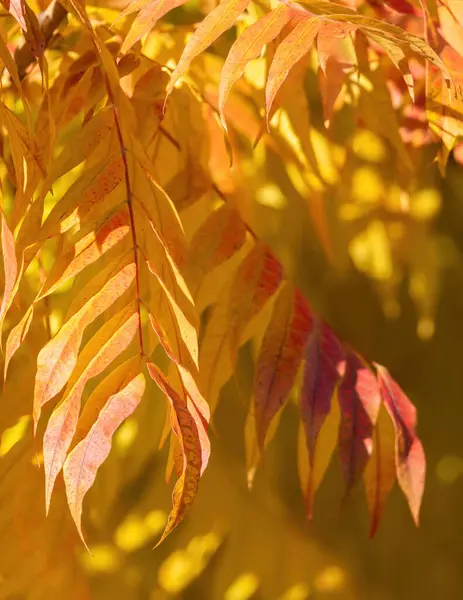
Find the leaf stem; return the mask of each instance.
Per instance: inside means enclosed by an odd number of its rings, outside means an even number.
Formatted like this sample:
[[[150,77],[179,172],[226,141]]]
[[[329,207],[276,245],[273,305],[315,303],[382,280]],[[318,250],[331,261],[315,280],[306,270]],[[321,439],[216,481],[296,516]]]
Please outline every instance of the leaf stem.
[[[138,251],[139,249],[137,241],[136,228],[133,204],[133,196],[130,181],[127,157],[127,152],[124,141],[121,128],[117,109],[111,87],[107,77],[105,77],[106,85],[108,96],[113,108],[115,125],[121,151],[124,167],[124,175],[127,194],[127,203],[128,207],[133,249],[133,258],[135,266],[135,271],[136,297],[138,317],[138,333],[141,357],[145,357],[143,338],[141,314],[141,300],[140,285],[139,268]]]

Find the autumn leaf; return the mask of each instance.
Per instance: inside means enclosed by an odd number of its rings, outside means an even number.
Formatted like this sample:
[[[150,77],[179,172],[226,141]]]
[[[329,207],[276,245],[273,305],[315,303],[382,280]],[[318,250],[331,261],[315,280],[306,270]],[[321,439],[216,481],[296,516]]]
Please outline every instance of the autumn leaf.
[[[107,457],[110,451],[112,436],[119,425],[129,416],[133,413],[141,400],[145,387],[145,380],[143,374],[134,372],[134,366],[133,361],[129,361],[112,373],[111,384],[115,383],[111,390],[111,395],[102,399],[100,393],[93,393],[86,405],[86,411],[95,410],[96,400],[103,400],[104,404],[99,407],[100,411],[86,435],[74,448],[67,457],[63,467],[63,471],[67,497],[70,510],[80,535],[83,539],[81,527],[82,501],[86,493],[93,483],[98,469]],[[116,384],[116,375],[118,379]]]
[[[269,71],[266,87],[266,113],[268,121],[272,106],[278,91],[291,70],[296,64],[311,48],[318,33],[323,25],[322,22],[314,17],[310,18],[303,18],[301,15],[296,22],[294,28],[283,40],[278,46],[271,65]]]
[[[3,368],[5,382],[0,433],[3,497],[9,515],[13,497],[29,501],[24,519],[16,506],[7,544],[17,552],[5,563],[0,555],[0,586],[6,595],[33,597],[38,580],[44,596],[62,597],[61,579],[81,572],[73,561],[61,571],[34,529],[33,520],[41,518],[30,502],[36,493],[26,480],[31,473],[18,459],[23,449],[35,481],[44,474],[47,513],[62,469],[67,501],[76,529],[73,542],[81,543],[83,501],[89,502],[96,540],[107,539],[100,516],[107,513],[119,547],[119,516],[129,519],[142,507],[127,504],[126,489],[147,485],[146,458],[156,462],[156,472],[177,475],[168,522],[160,542],[182,521],[193,502],[211,455],[210,422],[226,382],[245,409],[243,474],[249,486],[278,427],[285,403],[296,401],[300,428],[296,460],[306,512],[311,518],[317,493],[337,447],[347,494],[362,477],[374,535],[396,476],[417,524],[424,486],[425,458],[416,430],[416,410],[388,372],[348,348],[312,309],[311,304],[375,354],[381,348],[363,337],[363,311],[350,311],[349,295],[341,298],[334,313],[330,295],[354,264],[372,284],[388,318],[400,309],[399,286],[409,287],[421,336],[431,336],[441,270],[434,221],[441,203],[434,162],[440,166],[444,185],[450,175],[444,168],[462,130],[460,12],[454,2],[409,4],[399,1],[350,5],[321,0],[256,5],[247,0],[224,0],[199,11],[186,7],[162,19],[185,0],[96,0],[89,9],[82,0],[33,4],[3,1],[5,13],[0,34],[0,58],[3,70],[0,116],[1,256],[0,334],[6,341]],[[145,369],[162,392],[161,404],[141,401],[145,393]],[[118,456],[103,470],[116,431],[125,420]],[[22,566],[27,584],[7,581],[12,563]],[[57,488],[50,523],[60,519],[64,496]],[[168,445],[165,465],[158,465],[158,434]],[[45,431],[43,441],[28,437],[31,425]],[[428,268],[416,270],[417,254],[425,256]],[[219,434],[223,415],[234,407],[225,405],[216,419]],[[95,494],[86,494],[101,476],[103,485]],[[118,549],[111,567],[123,569]],[[322,240],[322,247],[311,244],[314,230]],[[68,556],[57,542],[55,555]],[[69,593],[81,596],[78,584]]]
[[[286,283],[277,298],[271,320],[263,339],[257,360],[253,396],[257,440],[260,451],[263,451],[267,432],[270,424],[287,399],[295,380],[312,324],[309,305],[300,292]]]
[[[4,213],[1,210],[1,242],[3,262],[4,278],[4,287],[2,296],[2,300],[0,308],[0,329],[2,326],[6,313],[10,306],[13,298],[13,292],[15,285],[18,269],[15,248],[14,238],[12,233],[8,226]]]
[[[43,405],[59,393],[67,382],[75,366],[81,342],[85,327],[91,323],[103,312],[113,304],[115,300],[127,290],[134,280],[135,274],[135,265],[131,263],[116,275],[94,296],[89,299],[87,303],[66,322],[56,335],[41,351],[38,358],[34,397],[34,423],[36,429]]]
[[[298,443],[298,472],[305,503],[306,513],[309,519],[313,518],[315,496],[332,459],[332,456],[336,448],[338,440],[338,431],[340,423],[340,412],[336,389],[332,399],[329,413],[324,420],[317,437],[317,450],[315,454],[309,454],[307,450],[307,441],[304,424],[301,422],[299,430]]]
[[[399,385],[394,381],[386,368],[377,364],[378,381],[384,404],[394,424],[396,433],[395,438],[395,458],[398,483],[407,499],[414,521],[418,525],[420,508],[424,489],[426,462],[422,444],[416,434],[416,410]]]
[[[265,45],[272,41],[282,30],[293,15],[292,10],[286,4],[280,4],[277,8],[249,27],[234,43],[228,55],[222,71],[219,92],[219,109],[222,122],[225,128],[224,106],[234,83],[241,77],[247,64],[259,55]]]
[[[371,522],[370,533],[370,537],[374,536],[378,528],[387,498],[393,486],[396,479],[395,460],[395,441],[394,428],[391,419],[384,406],[385,405],[381,405],[375,427],[373,439],[373,452],[366,466],[363,476]]]
[[[44,436],[43,446],[46,490],[45,497],[47,514],[50,506],[51,495],[56,478],[63,465],[75,431],[80,410],[82,393],[88,380],[100,374],[125,350],[132,340],[138,328],[138,314],[134,313],[127,319],[127,309],[123,309],[122,314],[116,314],[90,341],[81,354],[75,368],[76,370],[60,404],[53,412],[49,420]]]
[[[244,244],[246,237],[246,228],[237,210],[228,204],[224,204],[213,212],[195,233],[190,244],[190,252],[191,260],[186,267],[187,276],[193,295],[202,283],[202,279],[212,270],[233,256]]]
[[[26,5],[25,0],[2,0],[3,5],[17,21],[21,28],[25,31],[27,30],[26,19],[25,15],[26,11]]]
[[[206,329],[200,352],[199,371],[204,392],[213,413],[216,407],[221,387],[232,375],[240,345],[249,339],[249,327],[262,311],[267,302],[274,295],[282,280],[282,267],[266,245],[257,244],[246,256],[237,270],[232,280],[224,290],[214,310]]]
[[[378,385],[371,369],[356,354],[348,353],[345,359],[343,379],[339,391],[339,401],[341,412],[341,420],[338,444],[340,460],[346,487],[346,496],[361,475],[373,451],[373,434],[381,400]]]
[[[306,452],[308,456],[308,474],[305,489],[306,504],[308,515],[312,516],[313,497],[327,466],[326,462],[320,463],[320,452],[323,457],[329,457],[331,453],[319,449],[319,439],[323,427],[329,415],[333,410],[333,399],[336,388],[341,378],[339,372],[344,354],[340,342],[326,324],[315,318],[306,347],[303,366],[303,377],[299,397],[301,420],[306,442]],[[327,424],[328,430],[333,431],[333,427]],[[335,448],[335,443],[331,450]]]
[[[184,458],[183,470],[175,485],[172,498],[173,507],[170,513],[166,527],[158,543],[158,546],[183,519],[186,511],[193,501],[196,495],[202,466],[200,440],[196,424],[186,404],[170,385],[164,375],[154,363],[147,363],[148,373],[170,401],[178,424],[174,431],[180,443]]]
[[[167,96],[171,93],[178,80],[184,75],[193,59],[211,45],[220,35],[231,27],[242,12],[244,12],[251,0],[223,0],[218,6],[206,16],[186,45],[178,64],[173,72],[168,86],[166,92]]]
[[[137,11],[140,5],[141,9],[139,13],[132,24],[131,28],[122,45],[121,52],[125,53],[137,42],[155,26],[156,22],[171,10],[185,4],[186,0],[155,0],[138,2],[136,0],[132,4],[136,6],[129,5],[122,13],[121,17],[131,13]]]

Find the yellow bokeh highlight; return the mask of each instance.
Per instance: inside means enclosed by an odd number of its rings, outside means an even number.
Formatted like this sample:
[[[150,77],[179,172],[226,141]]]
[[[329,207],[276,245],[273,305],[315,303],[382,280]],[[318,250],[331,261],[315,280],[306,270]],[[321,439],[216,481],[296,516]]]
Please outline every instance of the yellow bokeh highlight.
[[[178,550],[172,553],[162,564],[158,573],[158,580],[159,584],[164,590],[170,594],[178,594],[183,590],[203,572],[210,560],[221,544],[222,540],[216,533],[211,532],[205,535],[193,538],[184,550]]]
[[[84,567],[87,571],[97,573],[107,573],[115,571],[119,567],[120,561],[120,556],[115,548],[109,545],[104,544],[91,547],[91,555],[87,552],[83,553],[81,559]]]
[[[159,510],[148,513],[144,518],[138,515],[129,515],[117,529],[114,537],[116,545],[122,550],[126,552],[131,552],[143,546],[158,533],[159,535],[166,525],[167,516],[165,512]]]
[[[129,417],[121,426],[116,433],[114,437],[114,446],[120,454],[124,454],[133,443],[138,433],[138,423],[135,418]]]
[[[259,582],[257,576],[252,573],[246,573],[239,576],[226,591],[224,600],[250,600],[257,591],[259,586]]]
[[[353,239],[349,245],[349,252],[354,263],[357,269],[366,273],[377,280],[382,281],[389,280],[393,274],[393,267],[391,253],[385,224],[378,220],[371,222],[367,228],[360,234]]]
[[[463,475],[463,458],[455,455],[444,455],[438,462],[436,469],[436,476],[440,483],[445,484],[453,484],[457,479]]]
[[[366,165],[357,169],[354,173],[352,179],[352,196],[359,202],[371,204],[378,203],[385,192],[384,183],[380,175],[376,169]]]
[[[342,590],[345,585],[345,574],[344,570],[337,566],[333,565],[325,568],[315,577],[315,585],[318,591],[325,592],[334,592]]]
[[[54,336],[58,332],[61,327],[63,319],[62,313],[58,310],[52,310],[48,316],[49,325],[51,336]]]
[[[284,593],[280,598],[280,600],[308,600],[310,592],[310,587],[305,583],[300,583],[293,586]]]
[[[363,129],[356,132],[353,137],[352,146],[355,154],[363,160],[375,163],[380,163],[385,160],[387,151],[386,150],[386,146],[383,140],[377,135],[374,132]]]
[[[435,217],[441,206],[441,197],[439,191],[433,188],[427,188],[419,191],[411,196],[409,209],[411,216],[417,220],[426,221]]]
[[[250,61],[246,66],[244,73],[245,78],[255,89],[262,90],[264,89],[266,82],[266,66],[265,61],[259,59],[255,59]]]
[[[13,426],[4,431],[0,439],[0,457],[5,456],[16,444],[22,440],[26,433],[31,419],[30,415],[22,415]]]
[[[284,209],[287,205],[287,201],[280,189],[277,185],[270,183],[260,187],[256,192],[256,201],[260,204],[267,207],[272,208],[276,210],[280,210]]]

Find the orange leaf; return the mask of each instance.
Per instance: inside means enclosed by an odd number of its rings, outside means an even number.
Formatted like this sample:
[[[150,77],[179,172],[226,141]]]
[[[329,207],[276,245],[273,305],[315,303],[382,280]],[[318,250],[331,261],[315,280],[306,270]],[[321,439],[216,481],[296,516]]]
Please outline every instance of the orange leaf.
[[[23,103],[25,110],[28,128],[31,129],[31,118],[29,106],[25,97],[22,85],[19,76],[17,65],[11,54],[5,41],[1,35],[0,37],[0,57],[9,73],[17,89],[19,95]]]
[[[188,68],[193,59],[201,53],[213,43],[218,37],[232,26],[236,20],[246,9],[251,0],[223,0],[218,6],[205,17],[188,42],[172,75],[166,91],[167,96],[171,93],[177,81],[181,78]]]
[[[420,508],[423,494],[425,481],[426,461],[422,444],[416,434],[416,409],[400,387],[393,379],[387,369],[380,365],[376,364],[379,384],[383,401],[392,420],[396,431],[395,442],[395,459],[398,482],[407,499],[414,521],[418,526]]]
[[[55,159],[47,180],[48,184],[44,184],[44,188],[48,190],[49,185],[87,159],[101,142],[107,138],[114,126],[114,116],[111,107],[106,107],[101,110],[72,137],[72,144],[67,145]]]
[[[59,393],[67,382],[76,363],[77,357],[85,328],[116,301],[130,286],[134,280],[135,274],[135,265],[130,263],[111,279],[93,296],[83,305],[81,309],[64,324],[56,335],[40,352],[38,358],[34,397],[34,424],[36,429],[42,406]]]
[[[125,53],[155,26],[156,22],[171,10],[185,4],[188,0],[151,0],[153,1],[137,3],[144,5],[132,24],[128,34],[125,39],[121,48],[121,52]],[[121,17],[136,11],[138,7],[132,9],[130,5],[122,12]]]
[[[247,64],[253,59],[258,57],[264,46],[276,38],[286,24],[287,24],[294,12],[288,5],[280,4],[279,6],[252,25],[235,41],[229,52],[222,71],[219,89],[219,110],[224,127],[226,127],[224,113],[224,108],[229,94],[234,84],[242,75]]]
[[[111,395],[100,408],[97,418],[84,439],[79,442],[69,454],[63,466],[63,471],[69,508],[80,535],[83,540],[81,525],[82,504],[85,494],[93,484],[98,469],[108,456],[111,448],[112,435],[125,419],[133,413],[141,400],[145,389],[145,380],[142,373],[134,374],[132,369],[127,372],[125,368],[120,375],[123,375]]]
[[[298,17],[294,28],[284,39],[279,45],[275,53],[269,72],[266,87],[266,105],[267,125],[273,103],[278,91],[288,75],[291,69],[310,49],[318,32],[322,26],[321,20],[315,17],[311,18],[306,18]]]
[[[152,262],[147,260],[147,265],[150,271],[156,278],[164,293],[168,303],[169,311],[175,322],[175,327],[184,345],[177,344],[177,358],[176,362],[184,363],[186,357],[182,352],[182,347],[187,349],[189,355],[195,366],[198,367],[198,341],[196,328],[187,318],[177,303],[173,295],[169,290],[155,268]]]
[[[340,415],[339,404],[337,400],[337,391],[335,389],[329,413],[324,420],[317,437],[317,450],[315,454],[310,455],[307,450],[307,440],[302,421],[299,432],[298,449],[298,466],[299,476],[304,497],[307,517],[311,519],[313,515],[314,499],[316,493],[331,462],[333,453],[336,448],[340,421]]]
[[[58,233],[63,233],[81,222],[88,212],[98,203],[122,183],[124,179],[124,161],[119,152],[107,160],[104,165],[99,164],[89,170],[70,187],[58,203],[53,208],[43,226],[44,230],[43,234],[45,238]]]
[[[370,537],[374,536],[377,530],[384,508],[387,498],[394,484],[396,478],[395,461],[395,441],[394,428],[390,418],[383,404],[379,412],[373,438],[373,451],[364,471],[364,483],[371,522]]]
[[[325,121],[327,127],[331,120],[334,105],[340,93],[345,81],[347,73],[353,68],[356,63],[356,55],[352,40],[348,35],[357,28],[349,24],[339,23],[326,23],[320,31],[317,38],[317,46],[319,61],[322,73],[320,79]]]
[[[176,416],[178,427],[175,431],[181,445],[184,457],[183,471],[175,485],[172,500],[173,506],[165,529],[158,543],[158,546],[184,518],[185,512],[192,503],[196,495],[202,466],[200,439],[198,434],[197,425],[184,400],[171,386],[164,375],[154,363],[147,363],[149,374],[170,401]]]
[[[129,345],[137,331],[139,322],[138,313],[133,313],[121,326],[121,321],[127,317],[127,308],[116,315],[99,330],[84,349],[79,358],[81,366],[77,363],[76,368],[78,375],[74,375],[62,402],[52,413],[44,435],[43,448],[46,490],[46,512],[48,513],[52,491],[56,478],[62,467],[68,450],[75,432],[80,409],[82,393],[88,380],[102,373]]]
[[[183,365],[181,361],[181,357],[176,355],[173,351],[166,334],[162,327],[153,314],[149,313],[149,319],[152,327],[158,338],[160,343],[168,356],[176,366],[181,384],[185,393],[187,402],[191,402],[195,408],[192,413],[197,425],[199,435],[201,440],[202,460],[202,471],[207,464],[210,453],[210,442],[207,433],[207,429],[210,419],[210,409],[208,404],[199,389],[194,377]],[[166,435],[165,431],[161,437],[162,441],[161,446],[163,443]],[[199,375],[196,371],[195,375],[197,379]]]
[[[26,5],[25,0],[2,0],[2,3],[6,10],[12,15],[23,30],[23,31],[27,31],[25,12],[26,14]]]
[[[14,238],[12,233],[9,228],[3,212],[0,208],[1,218],[1,240],[4,275],[4,287],[2,301],[0,308],[0,331],[1,331],[4,319],[13,299],[15,286],[18,270],[15,248]]]
[[[92,264],[127,236],[130,230],[128,209],[124,208],[107,219],[99,229],[92,231],[83,237],[77,235],[77,241],[72,240],[68,247],[61,252],[53,265],[52,269],[35,301],[39,300],[55,291],[61,284],[80,273],[84,268]]]
[[[190,244],[190,253],[191,259],[188,265],[188,281],[190,281],[190,288],[199,288],[205,275],[235,254],[244,243],[246,238],[246,228],[238,212],[228,204],[224,204],[210,215],[195,233]]]
[[[4,368],[4,380],[5,382],[9,363],[24,340],[29,330],[32,321],[34,309],[33,303],[28,309],[23,317],[20,321],[10,332],[7,339],[5,351]]]
[[[374,40],[386,53],[397,69],[401,72],[410,94],[412,101],[415,102],[414,86],[414,80],[410,70],[407,58],[405,53],[400,46],[381,36],[369,33],[368,37]]]
[[[256,423],[256,433],[259,449],[263,451],[265,440],[269,426],[285,402],[294,383],[312,324],[311,314],[309,304],[298,290],[286,283],[276,300],[271,320],[263,339],[257,360],[254,384],[254,408]]]

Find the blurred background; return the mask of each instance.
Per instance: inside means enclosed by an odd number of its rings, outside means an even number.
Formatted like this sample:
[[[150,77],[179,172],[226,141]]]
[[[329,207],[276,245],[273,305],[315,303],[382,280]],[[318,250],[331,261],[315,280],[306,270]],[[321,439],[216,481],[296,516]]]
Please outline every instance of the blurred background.
[[[164,482],[167,449],[158,450],[165,410],[164,398],[152,392],[117,432],[111,453],[84,503],[84,529],[92,554],[87,553],[77,536],[65,505],[62,481],[53,500],[50,516],[44,519],[43,474],[26,407],[31,405],[33,357],[44,342],[44,333],[35,335],[15,361],[1,404],[0,422],[0,600],[108,600],[220,600],[294,600],[317,599],[401,600],[406,598],[458,600],[463,597],[463,438],[463,170],[456,151],[443,172],[433,160],[438,145],[423,138],[414,145],[413,123],[399,137],[389,133],[391,115],[399,120],[402,108],[366,86],[357,95],[358,102],[341,104],[328,131],[315,68],[309,63],[293,103],[278,114],[271,130],[253,150],[252,144],[262,125],[263,90],[261,61],[253,61],[236,90],[229,107],[232,152],[238,159],[230,172],[215,171],[219,184],[233,200],[251,229],[271,246],[293,281],[301,288],[316,310],[342,338],[366,356],[387,366],[418,409],[418,432],[425,448],[428,466],[420,528],[415,529],[406,502],[395,486],[376,537],[370,541],[368,515],[362,489],[358,485],[345,504],[339,504],[343,494],[338,459],[335,455],[316,499],[314,521],[306,520],[296,466],[298,419],[295,403],[288,405],[251,490],[247,490],[244,429],[252,383],[251,346],[242,348],[238,373],[240,388],[231,380],[223,389],[213,423],[212,456],[193,507],[182,524],[159,548],[153,549],[167,519],[172,485]],[[144,49],[162,63],[165,53],[180,53],[189,23],[197,20],[201,6],[171,12],[164,34],[166,41],[172,33],[169,22],[179,28],[174,49],[159,38]],[[191,76],[199,83],[204,72],[210,77],[202,90],[213,104],[222,60],[231,42],[231,37],[216,43],[211,54],[197,60]],[[210,155],[210,164],[222,167],[229,160],[223,147]],[[292,153],[308,162],[301,176]],[[186,206],[181,216],[187,224],[189,215],[199,207]],[[246,115],[246,136],[238,126]],[[412,167],[404,166],[404,153],[410,157]]]

